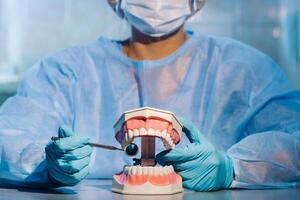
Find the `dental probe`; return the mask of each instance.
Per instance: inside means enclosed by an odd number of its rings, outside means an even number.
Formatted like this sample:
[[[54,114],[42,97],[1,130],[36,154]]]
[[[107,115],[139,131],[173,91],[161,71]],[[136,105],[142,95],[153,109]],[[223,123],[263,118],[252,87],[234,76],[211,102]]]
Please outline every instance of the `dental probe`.
[[[113,146],[101,144],[93,143],[86,143],[89,145],[93,147],[101,148],[111,150],[115,150],[124,151],[123,149]],[[58,140],[60,138],[56,137],[52,137],[51,140],[54,141]]]
[[[110,150],[114,150],[125,151],[125,153],[129,156],[135,156],[138,152],[139,149],[137,145],[133,143],[128,144],[125,148],[125,150],[122,149],[117,147],[108,145],[93,143],[86,143],[89,145],[93,147],[105,149]],[[51,140],[54,141],[58,140],[60,138],[56,137],[52,137]]]
[[[108,145],[99,144],[95,143],[88,143],[90,146],[100,148],[111,150],[115,150],[124,151],[123,149],[116,147]]]

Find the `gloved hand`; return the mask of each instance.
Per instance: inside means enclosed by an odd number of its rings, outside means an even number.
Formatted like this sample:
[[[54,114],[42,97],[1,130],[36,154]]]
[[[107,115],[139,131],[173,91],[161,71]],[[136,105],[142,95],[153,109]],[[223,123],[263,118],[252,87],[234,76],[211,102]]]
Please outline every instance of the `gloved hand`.
[[[157,162],[161,165],[172,165],[177,173],[182,176],[183,182],[183,186],[189,189],[200,191],[212,191],[230,187],[233,177],[233,166],[231,158],[223,152],[219,151],[210,143],[208,141],[199,131],[198,129],[185,119],[180,119],[184,127],[183,130],[187,136],[191,144],[188,145],[181,148],[176,148],[172,150],[160,152],[156,157]]]
[[[92,147],[88,144],[89,138],[80,136],[76,136],[69,128],[63,126],[59,128],[58,135],[59,139],[50,142],[45,148],[47,165],[48,170],[49,178],[55,186],[71,186],[75,185],[83,179],[88,175],[88,167],[92,151]]]

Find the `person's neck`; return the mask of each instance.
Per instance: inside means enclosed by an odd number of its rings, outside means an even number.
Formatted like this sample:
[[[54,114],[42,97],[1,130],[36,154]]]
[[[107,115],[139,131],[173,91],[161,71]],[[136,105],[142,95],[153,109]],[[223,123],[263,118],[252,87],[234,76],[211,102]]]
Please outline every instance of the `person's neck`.
[[[184,33],[183,27],[174,33],[167,36],[156,38],[150,37],[144,34],[133,28],[132,29],[132,36],[128,43],[123,45],[123,50],[126,55],[131,58],[135,60],[156,60],[161,59],[168,56],[178,49],[189,37]]]

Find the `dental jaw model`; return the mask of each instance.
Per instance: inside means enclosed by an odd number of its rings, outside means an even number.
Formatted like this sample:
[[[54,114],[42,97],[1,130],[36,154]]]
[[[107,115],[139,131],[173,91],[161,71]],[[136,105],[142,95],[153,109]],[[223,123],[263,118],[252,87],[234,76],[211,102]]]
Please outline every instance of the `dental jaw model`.
[[[162,110],[155,109],[147,107],[137,109],[125,112],[120,118],[114,126],[115,132],[115,137],[122,147],[124,149],[133,142],[134,138],[141,137],[141,159],[134,158],[134,166],[124,166],[123,171],[119,174],[114,175],[113,180],[112,191],[115,192],[125,194],[146,194],[150,195],[167,194],[171,194],[178,193],[183,191],[181,177],[175,173],[173,166],[156,166],[155,157],[155,138],[160,138],[162,141],[166,149],[173,149],[180,141],[182,126],[173,113]]]

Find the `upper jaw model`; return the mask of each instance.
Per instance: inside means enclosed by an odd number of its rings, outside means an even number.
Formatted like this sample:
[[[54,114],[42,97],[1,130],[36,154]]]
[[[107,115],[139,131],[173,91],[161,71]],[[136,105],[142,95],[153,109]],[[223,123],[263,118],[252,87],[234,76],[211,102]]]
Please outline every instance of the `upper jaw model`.
[[[115,192],[125,194],[147,194],[151,195],[166,194],[171,194],[178,193],[183,191],[181,177],[175,173],[173,166],[156,166],[155,157],[155,138],[160,138],[165,146],[166,150],[175,148],[175,145],[180,142],[181,136],[182,126],[173,113],[167,111],[146,107],[125,112],[114,126],[116,139],[121,145],[124,150],[137,137],[141,137],[141,158],[139,159],[134,158],[135,161],[134,166],[124,166],[123,170],[121,173],[113,175],[113,180],[112,191]]]

